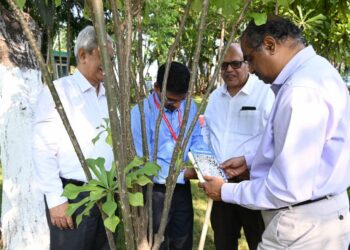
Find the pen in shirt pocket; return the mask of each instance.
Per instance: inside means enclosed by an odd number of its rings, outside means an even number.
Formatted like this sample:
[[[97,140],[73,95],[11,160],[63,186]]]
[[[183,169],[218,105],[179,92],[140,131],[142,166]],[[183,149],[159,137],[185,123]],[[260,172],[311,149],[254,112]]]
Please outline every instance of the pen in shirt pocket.
[[[252,106],[242,106],[241,109],[242,111],[249,110],[256,110],[256,107]]]

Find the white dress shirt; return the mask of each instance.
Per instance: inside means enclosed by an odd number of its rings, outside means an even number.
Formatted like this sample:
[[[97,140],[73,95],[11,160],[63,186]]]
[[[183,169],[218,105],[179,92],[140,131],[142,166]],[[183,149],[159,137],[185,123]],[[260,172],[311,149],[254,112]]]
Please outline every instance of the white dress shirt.
[[[218,88],[210,95],[207,107],[205,113],[205,125],[204,130],[208,128],[208,132],[203,132],[204,135],[209,135],[209,142],[219,162],[222,162],[230,158],[240,156],[244,156],[249,167],[256,152],[257,147],[261,140],[262,134],[266,125],[275,97],[269,85],[265,84],[254,75],[250,74],[247,82],[239,92],[232,97],[227,90],[226,84]]]
[[[261,143],[251,167],[251,181],[246,181],[236,184],[224,184],[221,191],[222,199],[227,202],[236,203],[255,209],[273,209],[323,197],[327,195],[335,195],[344,192],[350,185],[350,129],[350,101],[348,91],[339,74],[327,60],[317,55],[311,46],[302,50],[292,58],[280,73],[273,84],[282,86],[278,93]]]
[[[86,177],[66,131],[55,107],[51,94],[46,86],[38,98],[34,121],[33,142],[33,156],[37,172],[37,176],[41,189],[45,195],[49,208],[59,205],[68,200],[61,196],[63,190],[60,178],[73,179],[82,181],[86,181]],[[57,91],[79,144],[86,159],[102,157],[106,160],[105,169],[110,169],[113,158],[112,148],[105,142],[106,132],[102,133],[99,140],[93,145],[92,140],[102,129],[96,127],[104,124],[103,119],[108,117],[108,112],[104,85],[100,84],[98,97],[95,89],[78,70],[74,75],[61,78],[54,82]]]

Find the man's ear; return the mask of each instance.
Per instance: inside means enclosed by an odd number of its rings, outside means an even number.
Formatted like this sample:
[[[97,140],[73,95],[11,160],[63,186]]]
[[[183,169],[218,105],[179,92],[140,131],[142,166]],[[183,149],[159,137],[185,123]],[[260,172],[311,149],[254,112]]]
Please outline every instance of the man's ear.
[[[266,36],[263,41],[263,46],[266,51],[270,54],[272,55],[276,53],[276,40],[271,36]]]
[[[78,53],[79,64],[80,63],[85,63],[86,56],[86,52],[84,48],[79,48]]]

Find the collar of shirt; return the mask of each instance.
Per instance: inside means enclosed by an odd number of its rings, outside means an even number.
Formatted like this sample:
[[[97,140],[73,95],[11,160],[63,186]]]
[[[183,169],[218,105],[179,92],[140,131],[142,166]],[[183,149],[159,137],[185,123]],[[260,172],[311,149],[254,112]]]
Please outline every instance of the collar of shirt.
[[[74,82],[76,82],[80,89],[83,93],[88,91],[93,88],[94,88],[81,72],[79,70],[75,70],[77,71],[73,74],[73,77],[77,80]],[[105,95],[105,90],[104,85],[101,81],[99,88],[98,98]]]
[[[278,93],[278,91],[291,75],[302,65],[304,65],[305,61],[306,61],[315,56],[316,56],[316,52],[314,50],[312,46],[308,46],[297,53],[285,66],[272,84],[272,89],[276,89]],[[280,86],[275,86],[278,85]]]
[[[248,95],[250,95],[252,92],[254,88],[254,81],[256,81],[256,76],[251,74],[250,73],[247,81],[245,85],[241,88],[237,94],[242,93]],[[221,86],[219,90],[223,95],[227,95],[227,96],[231,97],[227,89],[227,85],[226,84],[222,86]]]

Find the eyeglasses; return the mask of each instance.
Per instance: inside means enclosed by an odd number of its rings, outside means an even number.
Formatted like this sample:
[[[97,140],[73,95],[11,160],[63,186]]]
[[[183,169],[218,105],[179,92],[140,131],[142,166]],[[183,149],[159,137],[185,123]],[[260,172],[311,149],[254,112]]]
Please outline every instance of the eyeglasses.
[[[224,62],[221,64],[221,70],[222,70],[226,71],[229,65],[230,65],[232,69],[237,69],[241,68],[242,64],[245,63],[245,60],[241,61],[238,61]]]

